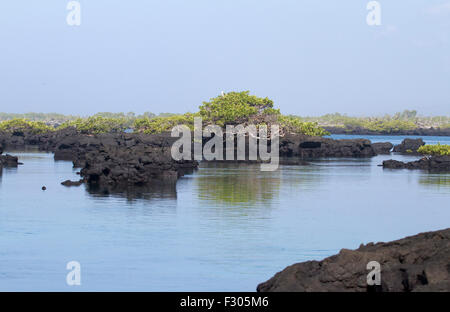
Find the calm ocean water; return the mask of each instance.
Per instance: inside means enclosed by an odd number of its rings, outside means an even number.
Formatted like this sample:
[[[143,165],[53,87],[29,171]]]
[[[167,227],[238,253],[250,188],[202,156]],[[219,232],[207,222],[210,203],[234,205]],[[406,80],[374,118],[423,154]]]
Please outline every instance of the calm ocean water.
[[[254,291],[256,286],[287,266],[297,262],[315,259],[319,260],[344,248],[357,248],[361,243],[387,241],[422,232],[450,227],[450,174],[430,174],[422,171],[384,170],[378,166],[385,159],[413,160],[418,157],[394,155],[380,156],[369,159],[329,159],[312,162],[304,166],[282,166],[277,172],[262,172],[255,165],[208,165],[203,163],[197,171],[180,179],[175,189],[165,188],[113,195],[97,194],[83,187],[67,188],[59,184],[65,179],[79,179],[70,162],[54,162],[52,154],[34,152],[16,153],[24,164],[16,169],[4,169],[0,179],[0,291],[49,291]],[[73,259],[81,264],[81,286],[66,286],[66,264]],[[373,142],[388,141],[398,144],[404,137],[370,136]],[[450,144],[450,137],[427,137],[426,142]],[[48,191],[40,190],[44,184]]]

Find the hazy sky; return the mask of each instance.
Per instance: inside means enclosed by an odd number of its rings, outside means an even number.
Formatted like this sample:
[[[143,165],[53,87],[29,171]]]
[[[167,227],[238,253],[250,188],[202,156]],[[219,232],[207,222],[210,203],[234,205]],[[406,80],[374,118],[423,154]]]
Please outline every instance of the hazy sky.
[[[273,99],[282,112],[303,115],[314,115],[337,112],[353,115],[391,113],[405,109],[416,109],[423,114],[450,114],[450,0],[380,0],[383,25],[369,27],[366,22],[368,0],[337,1],[333,0],[156,0],[81,0],[81,26],[67,26],[67,0],[1,0],[0,5],[0,112],[54,112],[78,114],[89,114],[101,111],[170,112],[196,111],[201,102],[226,91],[249,90],[254,94]]]

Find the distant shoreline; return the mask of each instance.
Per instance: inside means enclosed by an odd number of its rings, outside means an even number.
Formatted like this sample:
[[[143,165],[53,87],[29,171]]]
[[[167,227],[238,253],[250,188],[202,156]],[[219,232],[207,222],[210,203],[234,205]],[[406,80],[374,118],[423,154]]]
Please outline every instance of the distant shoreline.
[[[450,128],[419,128],[412,130],[401,130],[393,132],[381,131],[375,131],[367,129],[361,128],[332,127],[323,126],[321,127],[332,134],[362,135],[390,135],[392,136],[397,135],[401,136],[401,135],[424,136],[450,136]]]

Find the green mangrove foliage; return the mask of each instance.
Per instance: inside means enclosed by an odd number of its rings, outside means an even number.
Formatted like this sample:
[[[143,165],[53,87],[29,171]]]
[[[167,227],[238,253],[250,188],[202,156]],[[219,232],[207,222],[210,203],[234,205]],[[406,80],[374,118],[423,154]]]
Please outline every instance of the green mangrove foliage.
[[[14,119],[0,122],[0,132],[13,133],[24,133],[39,134],[51,131],[53,131],[55,128],[48,125],[42,122],[36,121],[31,121],[24,119]]]
[[[371,121],[363,122],[359,127],[367,129],[371,131],[377,132],[388,133],[393,133],[401,131],[413,130],[417,128],[413,121],[397,120],[375,120]]]
[[[435,156],[439,156],[450,155],[450,145],[442,145],[438,143],[439,144],[433,145],[425,145],[421,146],[418,150],[419,153],[426,155]]]
[[[306,122],[301,120],[301,118],[294,116],[285,116],[279,115],[278,120],[284,132],[295,133],[299,133],[312,136],[323,136],[331,134],[322,128],[318,126],[317,122]]]
[[[19,120],[33,122],[41,122],[49,126],[49,130],[57,128],[62,124],[63,128],[72,125],[87,133],[96,133],[107,132],[111,128],[118,132],[123,128],[134,128],[138,131],[152,133],[158,133],[170,130],[171,126],[180,123],[192,126],[192,115],[203,117],[205,124],[215,123],[221,125],[230,124],[251,123],[257,125],[279,123],[288,132],[303,133],[313,135],[320,135],[327,134],[319,127],[341,127],[351,131],[355,129],[366,129],[378,133],[394,133],[421,128],[450,128],[450,116],[435,116],[429,117],[419,116],[416,110],[407,110],[391,115],[386,115],[379,117],[352,117],[337,113],[314,117],[285,116],[280,114],[280,110],[273,107],[273,101],[267,98],[260,98],[245,92],[231,92],[205,102],[201,105],[198,113],[192,114],[183,114],[161,113],[157,115],[150,112],[146,112],[140,115],[131,112],[125,113],[100,112],[90,117],[83,117],[53,113],[28,113],[22,114],[0,113],[0,122],[5,121]],[[32,127],[41,132],[43,124],[34,124]],[[107,119],[92,119],[91,118],[101,117]]]
[[[261,98],[249,94],[249,91],[245,91],[241,92],[232,92],[213,98],[208,102],[203,102],[199,109],[200,116],[205,120],[213,124],[216,124],[221,126],[239,124],[248,122],[253,118],[257,116],[265,116],[279,114],[279,110],[273,109],[273,101],[267,98]]]
[[[148,117],[135,119],[133,127],[135,132],[139,132],[149,134],[156,134],[164,132],[171,131],[174,126],[181,125],[187,125],[192,131],[194,126],[194,117],[199,116],[198,114],[187,113],[182,115],[173,115],[166,117],[158,117],[150,118]]]
[[[300,133],[308,135],[321,136],[329,134],[325,130],[321,128],[314,122],[304,122],[300,118],[293,116],[285,116],[281,115],[280,110],[273,107],[273,101],[267,98],[261,98],[250,94],[248,90],[241,92],[232,92],[213,98],[208,102],[204,102],[199,108],[199,112],[193,114],[189,113],[181,115],[170,115],[166,117],[142,118],[137,118],[134,122],[134,131],[153,134],[169,131],[176,125],[186,125],[193,130],[194,123],[194,117],[201,117],[203,122],[203,126],[214,124],[221,126],[242,124],[246,125],[251,124],[258,126],[265,125],[269,127],[273,124],[280,124],[282,133]]]
[[[61,125],[56,129],[62,129],[70,127],[74,128],[81,133],[86,134],[98,134],[102,133],[123,132],[131,126],[129,121],[125,118],[121,117],[117,118],[113,117],[94,116],[87,118],[79,118],[75,120],[66,122]]]

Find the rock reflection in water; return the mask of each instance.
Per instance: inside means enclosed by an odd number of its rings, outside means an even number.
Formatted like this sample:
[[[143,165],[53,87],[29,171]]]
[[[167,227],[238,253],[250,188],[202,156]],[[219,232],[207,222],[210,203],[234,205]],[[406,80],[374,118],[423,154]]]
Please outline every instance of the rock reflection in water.
[[[176,187],[176,183],[160,183],[156,182],[151,184],[140,186],[121,186],[99,185],[87,185],[86,189],[90,196],[97,198],[106,197],[116,197],[125,198],[131,202],[138,199],[150,200],[155,199],[177,199]]]

